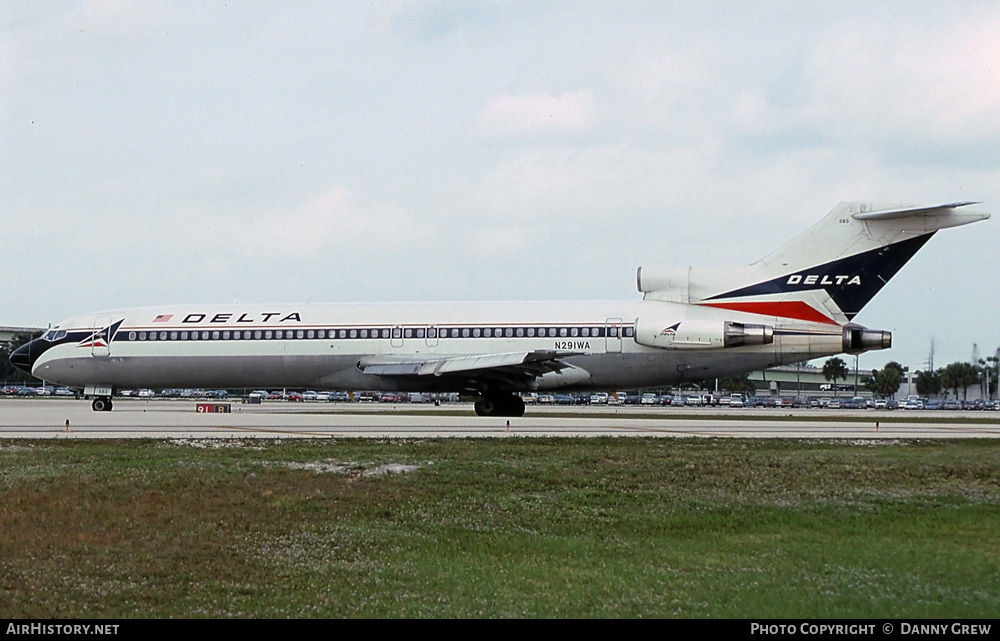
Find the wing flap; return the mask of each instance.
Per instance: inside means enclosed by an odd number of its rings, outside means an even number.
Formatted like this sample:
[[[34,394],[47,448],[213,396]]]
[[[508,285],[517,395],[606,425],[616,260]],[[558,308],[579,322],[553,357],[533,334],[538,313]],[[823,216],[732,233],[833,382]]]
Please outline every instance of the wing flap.
[[[543,375],[548,372],[557,372],[572,365],[562,362],[562,359],[583,353],[578,352],[543,350],[536,351],[470,355],[439,358],[414,358],[375,356],[362,359],[358,365],[365,374],[392,377],[466,375],[491,371],[502,372],[531,377]]]

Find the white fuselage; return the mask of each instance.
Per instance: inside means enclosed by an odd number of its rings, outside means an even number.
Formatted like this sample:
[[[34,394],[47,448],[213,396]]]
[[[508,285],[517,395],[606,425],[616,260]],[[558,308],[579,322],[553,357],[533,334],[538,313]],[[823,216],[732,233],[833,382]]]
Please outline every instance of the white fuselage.
[[[263,388],[312,388],[349,390],[474,391],[475,373],[460,375],[393,376],[365,374],[361,362],[425,362],[453,358],[539,352],[556,352],[570,367],[519,383],[519,389],[613,390],[638,388],[735,375],[784,363],[803,361],[844,351],[844,333],[841,325],[798,321],[687,304],[641,301],[433,303],[175,306],[113,310],[75,318],[50,330],[51,344],[33,360],[32,373],[43,380],[72,387],[103,386],[117,389],[142,387]],[[775,331],[772,344],[731,347],[712,345],[675,349],[645,346],[636,341],[637,319],[654,318],[659,322],[723,320],[767,325]],[[114,327],[112,336],[101,335],[100,329]]]

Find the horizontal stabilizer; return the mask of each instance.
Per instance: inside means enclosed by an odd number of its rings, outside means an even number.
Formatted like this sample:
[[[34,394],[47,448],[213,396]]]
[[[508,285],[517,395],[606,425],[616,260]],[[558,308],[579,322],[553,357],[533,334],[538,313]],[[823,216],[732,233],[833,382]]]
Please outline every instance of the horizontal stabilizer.
[[[940,215],[943,210],[952,210],[957,208],[975,204],[979,204],[979,201],[966,201],[939,205],[935,206],[927,206],[893,209],[878,211],[861,212],[853,214],[852,217],[858,220],[884,220],[902,218],[914,216],[921,216]]]

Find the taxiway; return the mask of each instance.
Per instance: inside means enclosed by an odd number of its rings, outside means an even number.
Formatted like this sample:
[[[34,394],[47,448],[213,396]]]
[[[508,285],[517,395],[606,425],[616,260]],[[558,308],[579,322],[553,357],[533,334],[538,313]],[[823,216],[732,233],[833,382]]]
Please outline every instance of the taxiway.
[[[461,405],[444,407],[401,405],[266,404],[258,405],[231,404],[231,414],[199,414],[193,401],[116,401],[113,412],[93,412],[88,402],[63,399],[5,399],[0,402],[0,439],[25,438],[400,438],[602,436],[860,439],[921,439],[1000,438],[1000,415],[993,413],[946,413],[853,411],[838,414],[823,410],[750,410],[666,408],[573,408],[569,411],[540,407],[530,408],[525,416],[511,419],[475,417],[470,406]]]

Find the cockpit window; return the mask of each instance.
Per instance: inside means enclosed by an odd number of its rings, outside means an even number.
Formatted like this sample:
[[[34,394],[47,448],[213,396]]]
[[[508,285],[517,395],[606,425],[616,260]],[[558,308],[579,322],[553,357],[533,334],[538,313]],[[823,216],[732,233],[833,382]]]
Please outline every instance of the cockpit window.
[[[66,330],[50,329],[41,338],[48,341],[52,342],[60,340],[66,337]]]

